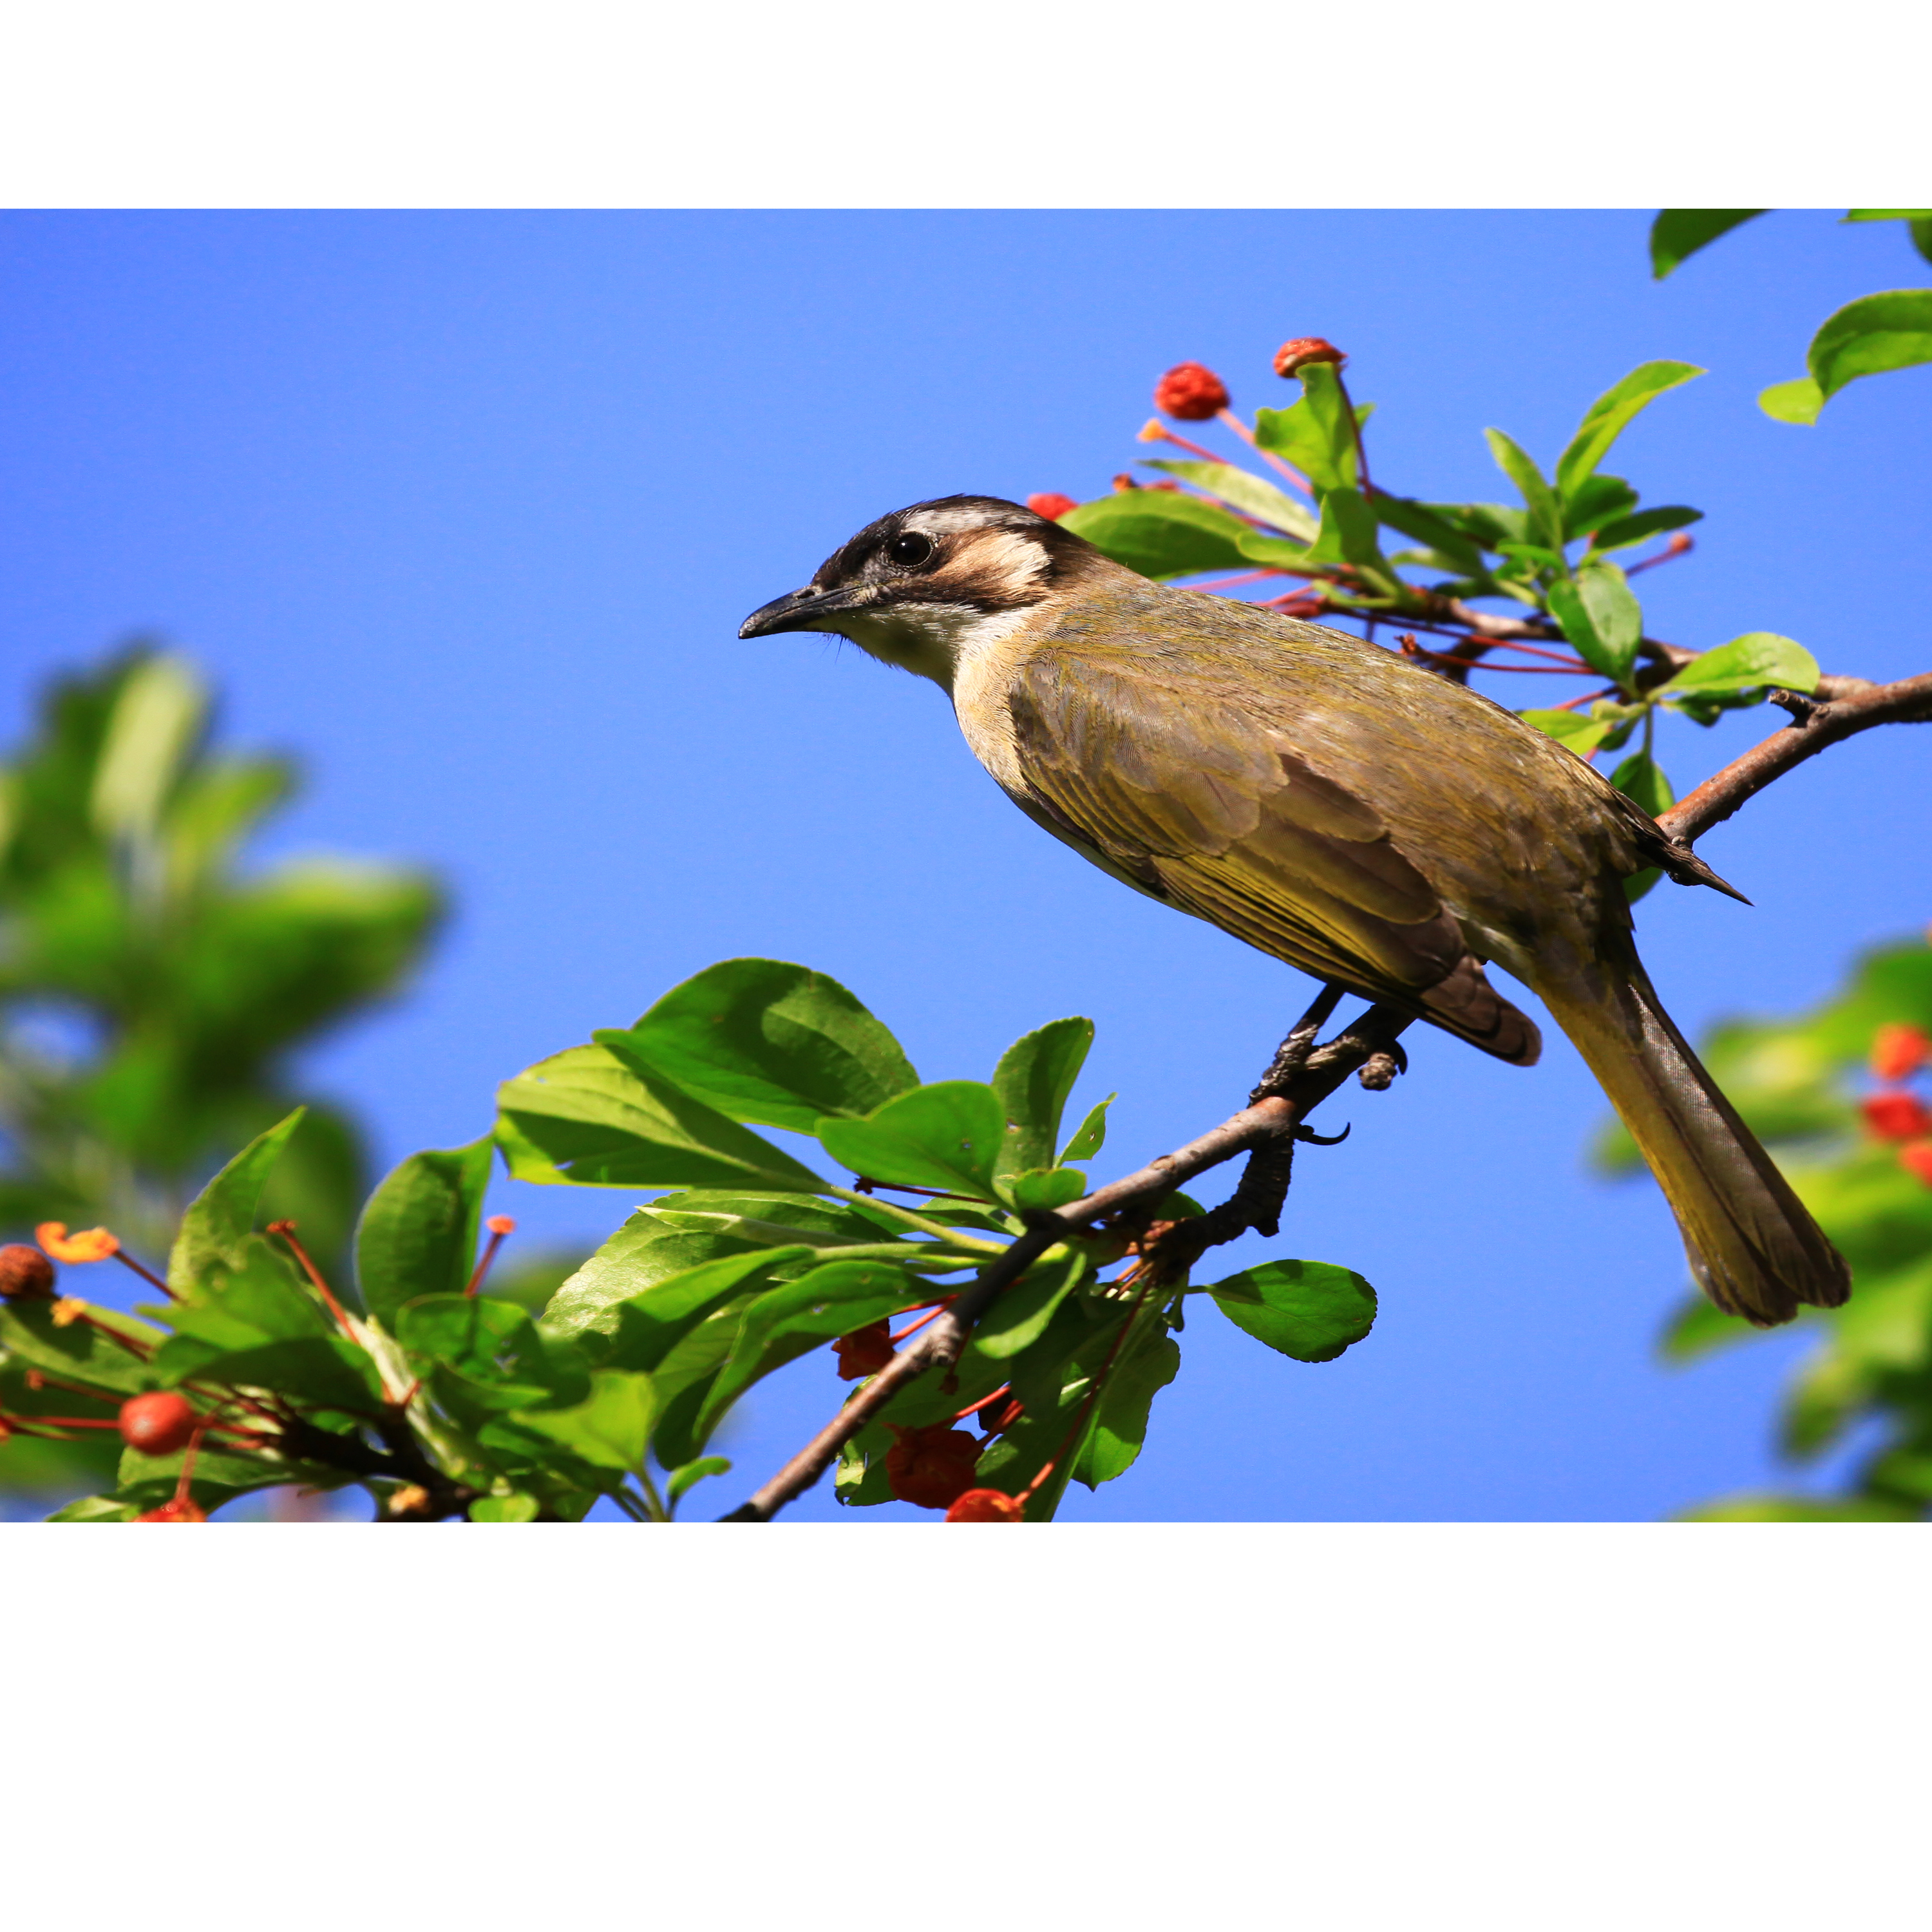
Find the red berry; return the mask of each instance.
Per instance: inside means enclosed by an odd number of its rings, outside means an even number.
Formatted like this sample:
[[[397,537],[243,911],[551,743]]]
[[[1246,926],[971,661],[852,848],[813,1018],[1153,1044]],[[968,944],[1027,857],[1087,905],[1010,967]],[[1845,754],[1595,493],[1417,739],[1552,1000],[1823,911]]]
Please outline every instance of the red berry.
[[[1886,1141],[1908,1142],[1932,1136],[1932,1113],[1916,1095],[1899,1090],[1875,1095],[1862,1102],[1862,1110],[1868,1127],[1876,1137]]]
[[[975,1437],[940,1423],[914,1430],[892,1425],[898,1440],[886,1454],[888,1482],[895,1496],[923,1508],[944,1510],[972,1486],[980,1449]]]
[[[1024,1506],[1018,1498],[991,1488],[973,1488],[960,1495],[948,1508],[945,1519],[947,1522],[1004,1522],[1023,1521]]]
[[[1898,1158],[1901,1165],[1928,1186],[1932,1186],[1932,1139],[1927,1139],[1904,1146],[1899,1150]]]
[[[889,1322],[883,1319],[838,1338],[832,1345],[838,1364],[837,1372],[839,1379],[859,1380],[880,1372],[892,1358],[895,1352],[890,1338]]]
[[[154,1509],[137,1516],[134,1520],[142,1522],[204,1523],[208,1520],[206,1513],[190,1500],[182,1501],[171,1499]]]
[[[1932,1040],[1918,1028],[1906,1024],[1890,1023],[1880,1026],[1874,1036],[1870,1060],[1872,1071],[1880,1079],[1890,1082],[1904,1079],[1925,1065],[1932,1055]]]
[[[1057,521],[1078,506],[1076,500],[1058,492],[1044,492],[1029,495],[1026,506],[1035,514],[1046,520]]]
[[[1345,356],[1330,342],[1322,338],[1294,338],[1284,344],[1276,353],[1274,364],[1276,374],[1286,379],[1311,363],[1325,362],[1340,366],[1346,360]]]
[[[1191,422],[1208,421],[1229,404],[1229,394],[1224,383],[1214,373],[1198,362],[1187,362],[1169,369],[1157,383],[1154,392],[1154,406],[1162,412],[1179,420]]]
[[[190,1402],[178,1393],[164,1390],[136,1396],[124,1402],[119,1414],[119,1430],[126,1444],[151,1456],[168,1454],[187,1446],[200,1420]]]
[[[39,1248],[26,1244],[16,1244],[0,1246],[0,1298],[10,1301],[53,1298],[55,1272],[52,1262]]]

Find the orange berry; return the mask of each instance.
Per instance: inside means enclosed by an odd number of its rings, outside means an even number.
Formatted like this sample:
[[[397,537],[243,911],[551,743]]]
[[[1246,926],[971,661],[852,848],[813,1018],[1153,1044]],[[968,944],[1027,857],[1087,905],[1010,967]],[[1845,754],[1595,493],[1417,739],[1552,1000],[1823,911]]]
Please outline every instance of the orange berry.
[[[1868,1128],[1880,1139],[1895,1142],[1913,1141],[1932,1135],[1932,1112],[1914,1094],[1901,1091],[1893,1091],[1870,1096],[1861,1106]]]
[[[991,1488],[974,1488],[958,1496],[948,1509],[944,1520],[950,1522],[1000,1522],[1022,1521],[1025,1506],[1016,1497]]]
[[[1229,393],[1220,377],[1199,362],[1185,362],[1168,370],[1158,382],[1153,394],[1156,409],[1177,419],[1190,422],[1209,421],[1229,404]]]
[[[0,1300],[19,1300],[51,1299],[54,1293],[55,1270],[49,1258],[40,1249],[22,1243],[0,1246]]]
[[[119,1430],[126,1444],[144,1454],[161,1456],[187,1447],[200,1420],[190,1404],[178,1393],[164,1391],[136,1396],[123,1404],[119,1413]]]
[[[1932,1056],[1932,1038],[1913,1025],[1889,1022],[1876,1029],[1869,1061],[1873,1072],[1878,1078],[1892,1082],[1904,1079],[1924,1066]]]
[[[1928,1186],[1932,1186],[1932,1138],[1912,1143],[1900,1148],[1898,1156],[1900,1164]]]

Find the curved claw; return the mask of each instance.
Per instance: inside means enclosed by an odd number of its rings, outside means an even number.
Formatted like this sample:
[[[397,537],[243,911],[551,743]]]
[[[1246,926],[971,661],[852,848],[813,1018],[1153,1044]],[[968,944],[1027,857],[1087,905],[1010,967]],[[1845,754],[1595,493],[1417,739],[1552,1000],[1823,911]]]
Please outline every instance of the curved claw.
[[[1352,1131],[1352,1124],[1348,1124],[1335,1136],[1323,1136],[1307,1126],[1298,1127],[1294,1136],[1294,1140],[1298,1143],[1325,1147],[1337,1145],[1346,1141]]]

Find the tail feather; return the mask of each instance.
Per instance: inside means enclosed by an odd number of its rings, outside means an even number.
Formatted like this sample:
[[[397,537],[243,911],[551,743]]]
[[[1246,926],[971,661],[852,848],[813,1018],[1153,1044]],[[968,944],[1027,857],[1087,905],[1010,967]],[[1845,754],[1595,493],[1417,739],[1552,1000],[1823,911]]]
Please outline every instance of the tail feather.
[[[1537,988],[1608,1095],[1665,1193],[1680,1226],[1694,1276],[1717,1306],[1764,1327],[1790,1321],[1802,1304],[1832,1308],[1846,1301],[1850,1286],[1849,1269],[1668,1017],[1634,950],[1630,946],[1611,969],[1538,984]]]

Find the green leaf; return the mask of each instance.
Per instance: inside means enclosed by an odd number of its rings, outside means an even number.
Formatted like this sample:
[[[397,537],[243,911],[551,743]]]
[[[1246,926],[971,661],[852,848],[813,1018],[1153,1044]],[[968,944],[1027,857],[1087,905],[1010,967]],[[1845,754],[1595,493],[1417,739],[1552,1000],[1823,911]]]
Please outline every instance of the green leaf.
[[[1229,506],[1283,531],[1304,544],[1313,540],[1318,525],[1312,508],[1290,497],[1275,484],[1232,464],[1196,460],[1150,460],[1144,465],[1181,477]]]
[[[191,1297],[208,1270],[219,1264],[235,1264],[250,1233],[260,1197],[278,1160],[308,1110],[299,1107],[242,1149],[218,1172],[184,1212],[169,1258],[168,1284],[176,1295]]]
[[[301,1403],[364,1416],[379,1412],[386,1396],[374,1362],[366,1351],[335,1334],[268,1342],[250,1347],[220,1350],[178,1336],[164,1346],[157,1355],[156,1367],[177,1379],[189,1376],[232,1387],[268,1388]]]
[[[1216,1306],[1237,1326],[1271,1348],[1299,1360],[1312,1363],[1334,1360],[1370,1331],[1376,1312],[1376,1292],[1363,1277],[1347,1268],[1316,1262],[1282,1261],[1265,1263],[1217,1283],[1210,1292]]]
[[[472,1522],[522,1523],[535,1520],[541,1507],[537,1498],[523,1493],[480,1497],[470,1504],[467,1514]]]
[[[1650,232],[1650,250],[1654,279],[1663,280],[1687,258],[1742,224],[1770,210],[1666,209],[1658,213]]]
[[[656,1411],[656,1396],[650,1376],[602,1369],[591,1376],[592,1393],[585,1402],[573,1408],[520,1412],[515,1419],[521,1426],[553,1439],[574,1455],[600,1468],[634,1472],[643,1466]]]
[[[1664,506],[1616,518],[1598,526],[1592,538],[1591,550],[1598,554],[1636,544],[1655,535],[1683,527],[1702,519],[1703,512],[1682,506]]]
[[[1816,382],[1810,375],[1768,386],[1761,392],[1757,400],[1761,410],[1772,419],[1798,425],[1814,424],[1827,398]]]
[[[686,1463],[670,1473],[666,1500],[674,1508],[691,1488],[702,1480],[729,1473],[734,1465],[730,1459],[720,1456],[707,1456]]]
[[[1642,364],[1598,398],[1586,412],[1576,433],[1558,460],[1556,477],[1556,489],[1567,502],[1574,502],[1580,490],[1628,424],[1656,397],[1706,372],[1696,365],[1670,361],[1653,361]]]
[[[760,1294],[744,1309],[728,1355],[705,1399],[693,1432],[701,1443],[740,1394],[764,1375],[822,1342],[865,1326],[921,1299],[922,1286],[902,1269],[884,1262],[831,1262]],[[788,1337],[802,1346],[782,1348]]]
[[[1612,785],[1655,818],[1674,802],[1674,792],[1666,776],[1650,754],[1639,751],[1619,764],[1610,775]],[[1661,874],[1658,868],[1647,868],[1624,878],[1624,885],[1627,902],[1634,904],[1654,886]]]
[[[1239,569],[1249,561],[1243,545],[1250,528],[1228,512],[1178,492],[1156,490],[1120,491],[1079,506],[1059,520],[1061,525],[1090,542],[1114,560],[1156,580],[1223,569]]]
[[[1005,1141],[1006,1110],[994,1088],[978,1083],[955,1081],[927,1084],[891,1100],[863,1120],[829,1120],[818,1124],[819,1139],[831,1156],[858,1175],[888,1183],[958,1192],[980,1199],[994,1198],[993,1178]]]
[[[1341,382],[1332,364],[1310,364],[1298,373],[1304,392],[1301,399],[1285,410],[1262,409],[1257,413],[1256,440],[1259,446],[1282,457],[1307,477],[1319,496],[1336,488],[1354,487],[1358,479],[1358,448]],[[1358,406],[1354,424],[1365,422],[1373,405]]]
[[[1903,1522],[1918,1520],[1922,1512],[1905,1503],[1862,1497],[1743,1492],[1677,1512],[1673,1520],[1688,1522]]]
[[[1719,1348],[1750,1339],[1759,1332],[1742,1318],[1727,1314],[1700,1294],[1685,1298],[1674,1312],[1658,1342],[1659,1353],[1667,1360],[1682,1363],[1699,1359]]]
[[[1136,1460],[1144,1444],[1154,1395],[1174,1380],[1180,1365],[1180,1348],[1170,1334],[1158,1334],[1111,1370],[1096,1409],[1095,1422],[1071,1474],[1090,1489],[1124,1474]]]
[[[1108,1109],[1118,1095],[1112,1093],[1092,1107],[1058,1156],[1059,1164],[1064,1166],[1071,1162],[1089,1160],[1100,1151],[1106,1141]]]
[[[1886,291],[1860,298],[1837,310],[1820,326],[1808,350],[1808,367],[1823,400],[1828,400],[1856,379],[1932,362],[1932,289]]]
[[[815,1251],[800,1245],[759,1250],[711,1261],[661,1281],[603,1311],[599,1328],[612,1336],[605,1359],[610,1366],[646,1371],[656,1371],[685,1338],[728,1302],[748,1300],[765,1291],[775,1279],[774,1269],[790,1262],[815,1262]]]
[[[205,1442],[196,1458],[190,1490],[194,1500],[204,1509],[212,1510],[237,1496],[268,1487],[296,1484],[324,1490],[342,1487],[354,1480],[340,1470],[271,1456],[225,1451]],[[130,1448],[123,1452],[119,1466],[117,1497],[144,1510],[170,1498],[176,1492],[185,1458],[185,1450],[164,1456],[148,1456]]]
[[[1552,584],[1548,592],[1549,605],[1570,644],[1592,668],[1622,686],[1628,682],[1641,641],[1642,614],[1621,570],[1614,563],[1587,560],[1579,568],[1574,584],[1561,580]]]
[[[1778,634],[1752,632],[1696,656],[1654,694],[1660,698],[1730,692],[1774,686],[1806,694],[1816,689],[1821,671],[1816,659],[1802,645]]]
[[[1517,713],[1522,719],[1584,759],[1601,745],[1610,728],[1606,722],[1569,711],[1532,709]]]
[[[1560,500],[1532,459],[1505,433],[1492,428],[1484,433],[1494,460],[1521,492],[1529,515],[1532,535],[1545,547],[1560,556],[1564,543],[1563,511]]]
[[[562,1403],[581,1401],[587,1393],[584,1366],[572,1349],[554,1344],[548,1347],[526,1310],[514,1304],[480,1295],[441,1294],[412,1302],[401,1310],[397,1322],[397,1338],[405,1351],[426,1364],[443,1364],[474,1382],[511,1383],[532,1390],[522,1401],[533,1402],[544,1393]]]
[[[599,1031],[593,1038],[632,1064],[656,1072],[683,1091],[730,1119],[810,1133],[822,1116],[863,1115],[894,1096],[917,1086],[917,1076],[894,1036],[852,994],[834,980],[800,965],[758,958],[719,962],[665,994],[627,1031]]]
[[[424,1295],[461,1295],[474,1266],[479,1221],[491,1171],[494,1142],[487,1136],[460,1148],[418,1152],[396,1168],[371,1196],[358,1227],[356,1244],[357,1274],[366,1306],[387,1324],[405,1302]]]
[[[1359,491],[1350,487],[1338,487],[1327,492],[1322,499],[1321,533],[1308,554],[1310,562],[1353,564],[1373,588],[1388,592],[1395,586],[1394,572],[1378,546],[1378,516]]]
[[[1077,1252],[1050,1260],[1043,1256],[1026,1276],[1002,1293],[974,1330],[974,1345],[982,1355],[998,1360],[1009,1359],[1030,1346],[1043,1334],[1060,1306],[1090,1270],[1087,1257]]]
[[[1092,1043],[1095,1029],[1090,1019],[1076,1017],[1056,1020],[1022,1036],[1003,1054],[991,1084],[1005,1112],[1006,1133],[994,1173],[1000,1176],[1052,1166],[1064,1109]]]
[[[62,1327],[54,1323],[52,1301],[17,1301],[0,1304],[0,1352],[20,1365],[98,1388],[112,1395],[129,1395],[154,1388],[160,1379],[142,1357],[122,1348],[91,1323],[75,1322]],[[149,1350],[164,1340],[165,1331],[115,1310],[90,1308],[95,1321],[136,1340]]]
[[[249,1235],[231,1253],[230,1260],[208,1268],[193,1300],[173,1304],[166,1312],[175,1332],[164,1348],[174,1350],[178,1358],[192,1353],[183,1345],[197,1342],[217,1351],[251,1347],[264,1342],[335,1335],[334,1322],[288,1260],[262,1236]]]
[[[1565,530],[1570,537],[1586,534],[1636,509],[1638,494],[1624,479],[1599,473],[1583,478],[1574,491],[1565,496]]]
[[[1035,1169],[1011,1178],[1007,1187],[1016,1210],[1023,1214],[1054,1210],[1082,1198],[1088,1190],[1088,1178],[1078,1169],[1063,1166]]]
[[[819,1178],[757,1135],[682,1093],[663,1077],[598,1044],[566,1049],[507,1082],[500,1089],[498,1138],[514,1176],[530,1181],[608,1186],[691,1186],[813,1190]]]
[[[1370,500],[1379,522],[1430,547],[1448,566],[1474,577],[1480,577],[1486,569],[1480,544],[1434,507],[1376,490]]]

